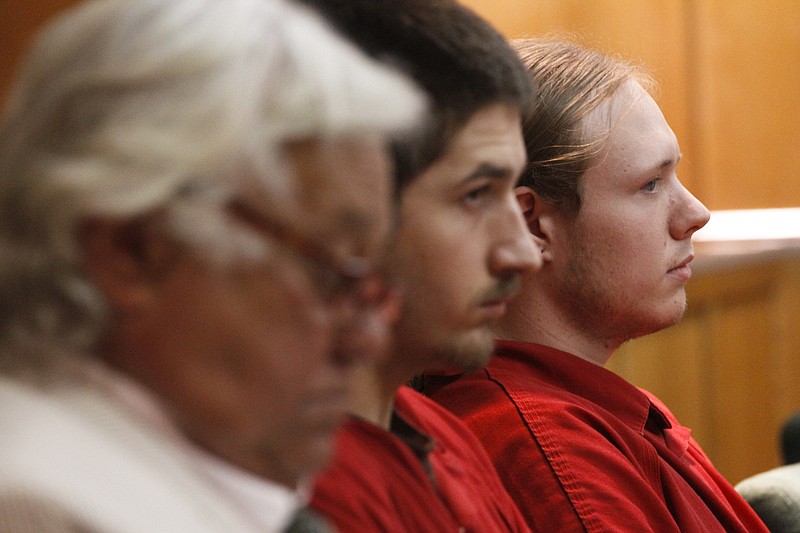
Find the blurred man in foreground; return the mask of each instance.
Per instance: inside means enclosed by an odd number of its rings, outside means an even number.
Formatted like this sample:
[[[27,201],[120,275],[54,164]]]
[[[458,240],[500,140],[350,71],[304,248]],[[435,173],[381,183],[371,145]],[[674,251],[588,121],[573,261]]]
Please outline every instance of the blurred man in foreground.
[[[297,7],[268,0],[107,0],[87,3],[65,14],[45,29],[24,66],[0,130],[0,531],[238,532],[282,530],[299,501],[293,490],[328,461],[334,433],[349,404],[348,368],[363,352],[337,349],[340,334],[373,312],[380,320],[380,266],[390,232],[392,188],[387,136],[412,125],[424,107],[422,96],[405,77],[374,62],[335,35],[319,18]]]

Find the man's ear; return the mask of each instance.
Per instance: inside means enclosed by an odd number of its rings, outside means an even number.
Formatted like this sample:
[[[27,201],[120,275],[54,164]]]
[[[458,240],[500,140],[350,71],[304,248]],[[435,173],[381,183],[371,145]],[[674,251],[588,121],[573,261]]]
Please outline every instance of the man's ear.
[[[521,209],[523,217],[527,226],[537,245],[541,250],[546,258],[552,242],[553,232],[553,218],[556,213],[555,208],[550,204],[542,199],[538,193],[530,187],[526,186],[517,186],[515,190],[516,197]]]
[[[115,307],[132,309],[145,306],[153,295],[157,283],[174,263],[177,250],[175,243],[157,227],[152,217],[131,220],[93,219],[84,223],[81,233],[86,273],[89,278]]]
[[[532,188],[525,186],[517,186],[514,190],[518,204],[519,204],[526,223],[529,223],[533,212],[535,201],[535,193]]]

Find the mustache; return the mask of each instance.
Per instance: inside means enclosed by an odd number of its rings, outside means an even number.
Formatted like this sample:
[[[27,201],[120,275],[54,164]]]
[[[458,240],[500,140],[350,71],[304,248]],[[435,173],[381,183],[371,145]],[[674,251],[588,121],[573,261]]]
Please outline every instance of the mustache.
[[[518,274],[512,274],[501,279],[493,286],[482,294],[478,301],[483,302],[491,302],[497,300],[504,300],[512,297],[519,293],[522,285],[522,276]]]

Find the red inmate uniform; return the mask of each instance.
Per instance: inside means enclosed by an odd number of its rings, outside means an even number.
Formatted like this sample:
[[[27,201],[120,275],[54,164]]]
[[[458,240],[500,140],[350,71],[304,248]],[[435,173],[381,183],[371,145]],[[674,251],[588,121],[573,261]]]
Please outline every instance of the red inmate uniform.
[[[721,475],[689,433],[657,398],[629,383],[607,369],[567,353],[537,344],[500,341],[488,368],[461,376],[425,376],[426,393],[459,416],[480,438],[492,458],[505,485],[533,529],[544,531],[722,533],[768,531],[754,512]]]
[[[489,458],[476,438],[456,417],[426,397],[403,386],[395,397],[395,414],[391,432],[360,419],[352,418],[344,425],[337,438],[337,447],[332,464],[317,480],[312,497],[311,506],[325,516],[343,533],[360,532],[400,533],[493,532],[530,532],[524,519],[505,490]]]

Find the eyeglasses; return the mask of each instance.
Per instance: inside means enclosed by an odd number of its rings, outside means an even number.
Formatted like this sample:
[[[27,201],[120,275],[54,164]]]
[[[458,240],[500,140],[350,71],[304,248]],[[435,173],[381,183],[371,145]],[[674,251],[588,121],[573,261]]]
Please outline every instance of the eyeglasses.
[[[324,246],[285,224],[258,211],[239,200],[234,200],[229,205],[230,211],[246,223],[267,233],[299,254],[312,268],[312,278],[322,299],[329,304],[345,297],[360,307],[380,306],[386,300],[394,289],[394,285],[387,275],[377,270],[367,259],[358,256],[340,257]]]

